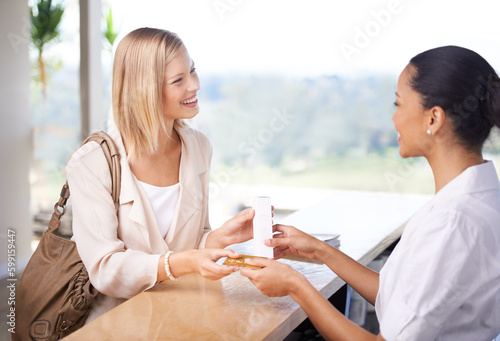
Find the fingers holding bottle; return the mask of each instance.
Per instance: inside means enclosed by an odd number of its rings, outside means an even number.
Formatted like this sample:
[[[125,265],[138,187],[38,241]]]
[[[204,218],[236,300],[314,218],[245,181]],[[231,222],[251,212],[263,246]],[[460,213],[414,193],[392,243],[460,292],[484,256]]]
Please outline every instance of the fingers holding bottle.
[[[315,259],[317,258],[317,250],[321,248],[323,242],[314,237],[292,226],[277,224],[273,226],[273,232],[278,232],[273,235],[273,238],[265,241],[266,246],[275,247],[275,260],[291,254],[297,254],[308,258]]]

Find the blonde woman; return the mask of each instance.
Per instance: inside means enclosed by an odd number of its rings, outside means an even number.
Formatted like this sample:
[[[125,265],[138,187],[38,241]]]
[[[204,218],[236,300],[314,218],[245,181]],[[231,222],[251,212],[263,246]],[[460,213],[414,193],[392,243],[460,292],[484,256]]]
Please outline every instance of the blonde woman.
[[[172,32],[149,28],[140,28],[128,34],[119,44],[116,50],[113,71],[113,111],[115,124],[111,124],[108,132],[119,149],[122,176],[118,218],[110,193],[110,174],[104,155],[97,143],[88,143],[77,150],[72,156],[66,168],[73,206],[73,238],[94,286],[100,293],[93,305],[87,323],[129,298],[163,281],[172,280],[189,273],[198,273],[209,279],[219,279],[238,269],[215,264],[220,257],[239,257],[224,247],[248,240],[252,237],[252,219],[255,211],[249,209],[241,212],[218,229],[211,231],[208,216],[208,198],[209,170],[212,153],[212,148],[207,138],[201,133],[186,126],[181,120],[195,117],[199,111],[197,95],[200,85],[195,66],[180,38]]]

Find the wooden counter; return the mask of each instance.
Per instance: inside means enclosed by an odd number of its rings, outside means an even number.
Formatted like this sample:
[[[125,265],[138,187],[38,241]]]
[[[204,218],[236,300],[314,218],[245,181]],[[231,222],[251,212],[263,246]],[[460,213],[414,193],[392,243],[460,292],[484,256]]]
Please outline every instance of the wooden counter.
[[[306,318],[305,312],[290,297],[270,298],[261,294],[248,280],[237,272],[218,281],[209,281],[196,274],[187,275],[174,282],[166,281],[136,296],[69,336],[65,340],[279,340],[284,338]],[[339,233],[341,242],[340,249],[363,264],[367,264],[400,237],[404,224],[430,197],[424,196],[405,196],[393,194],[339,191],[328,198],[289,216],[280,223],[290,224],[310,233]],[[345,283],[322,263],[309,261],[304,258],[290,257],[279,261],[286,263],[302,273],[327,299]],[[252,246],[252,241],[229,247],[238,252],[248,254]]]

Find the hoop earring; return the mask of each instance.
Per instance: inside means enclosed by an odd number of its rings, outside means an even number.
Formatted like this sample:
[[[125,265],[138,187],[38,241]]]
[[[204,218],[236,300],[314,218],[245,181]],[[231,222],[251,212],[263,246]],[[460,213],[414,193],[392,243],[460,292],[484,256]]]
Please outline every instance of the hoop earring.
[[[430,129],[429,129],[426,131],[427,135],[431,135],[431,133],[432,133]]]

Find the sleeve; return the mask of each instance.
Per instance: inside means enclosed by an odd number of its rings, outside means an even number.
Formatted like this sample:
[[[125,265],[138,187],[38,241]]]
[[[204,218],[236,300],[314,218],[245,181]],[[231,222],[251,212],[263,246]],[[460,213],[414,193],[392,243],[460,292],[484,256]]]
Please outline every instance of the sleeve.
[[[397,282],[394,286],[385,309],[383,320],[380,324],[381,335],[388,341],[397,340],[434,340],[439,335],[442,328],[477,288],[481,281],[470,281],[480,275],[480,244],[478,240],[476,231],[464,215],[457,212],[440,211],[429,214],[423,221],[419,227],[426,231],[412,241],[409,248],[404,253],[404,262],[398,268],[398,272],[394,278]]]
[[[205,174],[203,184],[202,183],[204,196],[203,201],[205,216],[204,227],[201,239],[198,245],[198,249],[204,249],[208,235],[212,231],[209,219],[209,199],[210,173],[210,169],[213,152],[213,148],[210,142],[206,136],[200,133],[198,133],[202,136],[202,140],[201,144],[204,145],[205,155],[207,156],[206,160],[206,164],[207,170]]]
[[[129,298],[151,287],[156,283],[157,275],[157,269],[160,255],[153,255],[127,248],[123,241],[118,238],[118,220],[111,195],[111,178],[108,165],[100,146],[93,141],[81,147],[71,158],[66,168],[67,176],[70,189],[73,215],[73,237],[82,260],[88,271],[91,283],[100,292],[106,295],[119,298]]]

